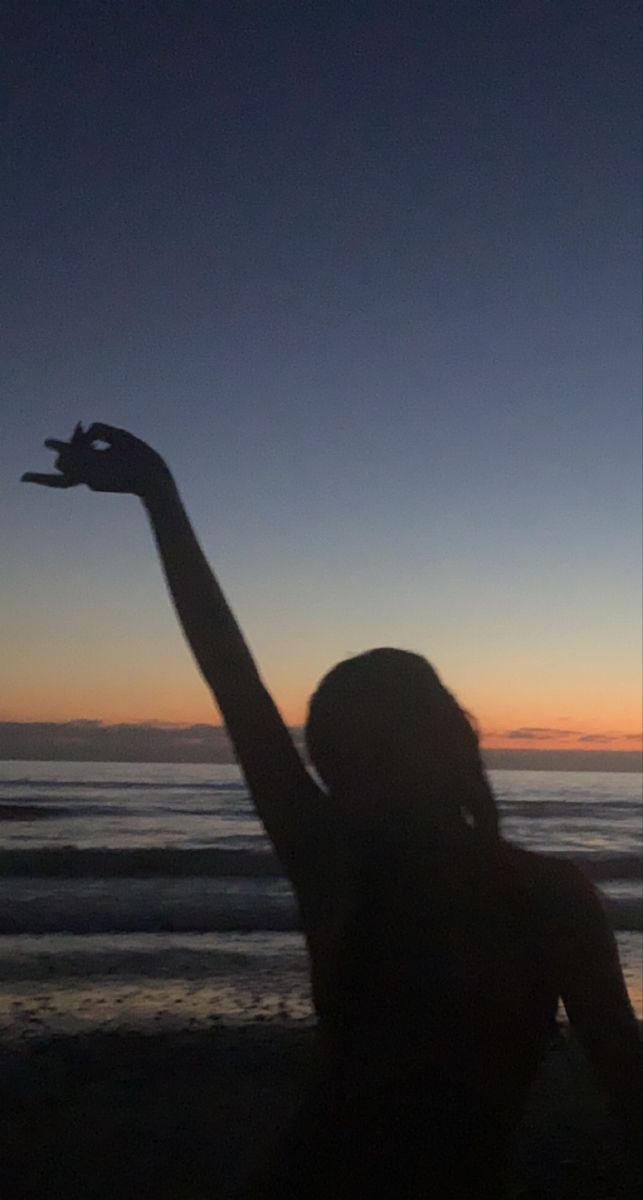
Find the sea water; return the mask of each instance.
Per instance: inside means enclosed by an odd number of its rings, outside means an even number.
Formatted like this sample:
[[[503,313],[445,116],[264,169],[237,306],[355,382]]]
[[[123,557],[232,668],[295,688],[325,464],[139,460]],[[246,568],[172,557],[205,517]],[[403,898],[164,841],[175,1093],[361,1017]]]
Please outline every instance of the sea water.
[[[312,1014],[304,947],[291,890],[278,870],[238,769],[233,765],[0,762],[0,1037],[10,1038],[101,1028],[189,1027],[215,1021],[310,1021]],[[504,835],[524,848],[569,855],[597,882],[615,929],[625,977],[635,1009],[642,1017],[641,775],[625,773],[495,771],[490,778],[500,805]]]

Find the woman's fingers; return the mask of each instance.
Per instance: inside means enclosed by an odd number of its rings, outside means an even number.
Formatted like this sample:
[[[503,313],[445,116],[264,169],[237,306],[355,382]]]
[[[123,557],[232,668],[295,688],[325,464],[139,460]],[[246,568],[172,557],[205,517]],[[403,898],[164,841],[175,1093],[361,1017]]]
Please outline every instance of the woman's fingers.
[[[91,425],[83,436],[89,441],[101,440],[111,446],[115,446],[131,439],[132,436],[125,431],[107,424],[98,422]]]
[[[75,481],[70,480],[69,478],[61,474],[54,475],[50,474],[34,473],[29,472],[24,474],[20,477],[22,482],[27,482],[53,488],[68,488],[74,485]]]
[[[56,489],[67,489],[84,482],[89,484],[89,478],[98,463],[104,464],[104,452],[94,450],[92,443],[97,440],[106,441],[109,445],[118,444],[121,434],[124,439],[128,436],[122,431],[98,422],[85,432],[81,424],[77,424],[70,440],[65,441],[54,438],[47,438],[44,443],[47,448],[55,452],[58,456],[55,463],[57,474],[29,472],[22,475],[22,481]]]
[[[160,457],[141,441],[126,431],[102,422],[96,422],[86,430],[78,423],[69,442],[54,438],[47,438],[44,445],[57,455],[54,465],[58,474],[28,473],[22,476],[23,481],[58,489],[67,489],[83,483],[95,491],[129,492],[140,496],[154,473],[167,471]]]

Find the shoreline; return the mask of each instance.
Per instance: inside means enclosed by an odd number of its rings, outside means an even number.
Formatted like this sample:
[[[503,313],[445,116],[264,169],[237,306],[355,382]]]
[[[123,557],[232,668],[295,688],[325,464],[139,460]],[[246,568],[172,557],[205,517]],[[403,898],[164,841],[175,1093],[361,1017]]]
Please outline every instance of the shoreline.
[[[312,1029],[260,1022],[242,1027],[217,1025],[195,1032],[128,1033],[121,1031],[26,1039],[18,1044],[0,1044],[0,1093],[3,1115],[0,1124],[0,1165],[5,1182],[3,1200],[48,1200],[56,1195],[71,1200],[126,1200],[149,1196],[161,1200],[225,1200],[263,1149],[269,1147],[288,1122],[305,1090],[312,1050]],[[548,1052],[532,1091],[516,1143],[511,1200],[579,1200],[632,1200],[639,1193],[620,1162],[617,1134],[591,1079],[582,1053],[570,1038],[562,1035]]]

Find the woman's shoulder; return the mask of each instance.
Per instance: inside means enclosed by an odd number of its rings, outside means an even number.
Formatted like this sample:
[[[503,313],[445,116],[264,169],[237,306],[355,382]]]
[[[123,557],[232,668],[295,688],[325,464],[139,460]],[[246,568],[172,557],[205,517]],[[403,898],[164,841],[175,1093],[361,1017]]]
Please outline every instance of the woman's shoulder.
[[[594,907],[597,902],[597,892],[590,880],[576,863],[562,854],[536,852],[524,849],[510,842],[502,841],[499,848],[500,860],[516,881],[538,896],[560,908]]]

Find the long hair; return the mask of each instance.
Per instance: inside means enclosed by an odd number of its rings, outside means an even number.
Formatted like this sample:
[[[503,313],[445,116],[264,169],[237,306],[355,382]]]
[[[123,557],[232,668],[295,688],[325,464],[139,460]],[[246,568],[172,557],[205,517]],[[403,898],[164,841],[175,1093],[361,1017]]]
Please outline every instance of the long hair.
[[[330,790],[343,767],[370,756],[382,762],[382,741],[393,747],[392,758],[403,753],[413,764],[415,775],[425,779],[427,804],[439,800],[441,809],[466,821],[486,841],[495,842],[499,837],[499,813],[481,758],[478,733],[473,722],[425,658],[411,652],[381,647],[338,663],[323,679],[311,699],[306,727],[307,746],[314,766]]]

